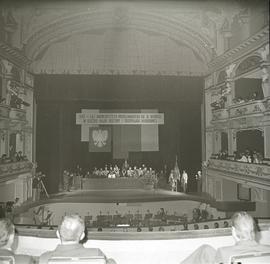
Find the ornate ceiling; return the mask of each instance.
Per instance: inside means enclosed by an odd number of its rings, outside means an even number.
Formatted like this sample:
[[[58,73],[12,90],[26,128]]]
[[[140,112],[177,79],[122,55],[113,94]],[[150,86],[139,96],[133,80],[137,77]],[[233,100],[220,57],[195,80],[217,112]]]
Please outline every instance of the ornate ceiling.
[[[23,47],[27,57],[32,60],[32,70],[36,73],[67,73],[90,74],[139,74],[188,75],[204,76],[207,70],[207,65],[213,57],[222,52],[224,41],[221,33],[222,27],[244,8],[236,1],[230,1],[230,5],[223,1],[110,1],[83,1],[69,2],[58,1],[45,3],[23,2],[12,7],[13,15],[19,26],[19,33],[12,38],[19,49]]]

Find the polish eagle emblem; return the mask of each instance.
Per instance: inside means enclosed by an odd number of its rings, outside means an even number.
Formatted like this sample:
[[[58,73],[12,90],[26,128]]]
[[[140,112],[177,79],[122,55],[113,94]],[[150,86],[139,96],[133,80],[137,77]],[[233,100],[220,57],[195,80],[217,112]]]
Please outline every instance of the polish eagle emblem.
[[[99,129],[97,130],[93,130],[92,133],[92,138],[95,146],[96,146],[100,148],[106,145],[107,142],[106,142],[108,138],[108,131],[106,130]]]

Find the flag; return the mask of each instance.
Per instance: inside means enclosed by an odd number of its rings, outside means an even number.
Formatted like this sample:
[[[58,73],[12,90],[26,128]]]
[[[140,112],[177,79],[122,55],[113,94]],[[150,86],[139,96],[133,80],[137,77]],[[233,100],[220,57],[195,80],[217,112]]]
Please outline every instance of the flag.
[[[89,130],[89,152],[111,152],[111,143],[112,139],[111,130],[112,132],[111,127],[107,126],[102,126],[98,127],[90,127]]]
[[[180,172],[178,165],[178,159],[176,155],[176,158],[174,170],[174,179],[180,180],[181,175]]]

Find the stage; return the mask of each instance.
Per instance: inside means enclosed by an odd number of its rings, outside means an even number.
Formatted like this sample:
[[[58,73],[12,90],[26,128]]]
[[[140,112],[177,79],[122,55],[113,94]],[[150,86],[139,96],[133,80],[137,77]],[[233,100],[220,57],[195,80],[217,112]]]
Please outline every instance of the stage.
[[[41,200],[34,203],[34,207],[35,206],[45,203],[62,203],[60,202],[69,203],[124,203],[147,202],[169,201],[186,200],[199,201],[205,203],[210,203],[215,200],[194,194],[189,194],[177,192],[167,191],[169,190],[157,189],[148,190],[142,189],[100,189],[98,190],[75,190],[68,192],[64,192],[51,195],[48,199]]]

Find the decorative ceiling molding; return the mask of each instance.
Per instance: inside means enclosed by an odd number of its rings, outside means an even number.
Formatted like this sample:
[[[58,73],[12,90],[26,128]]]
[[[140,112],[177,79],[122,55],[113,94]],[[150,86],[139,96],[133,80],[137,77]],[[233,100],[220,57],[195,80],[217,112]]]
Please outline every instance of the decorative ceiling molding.
[[[120,16],[111,11],[94,11],[92,12],[82,12],[74,15],[70,15],[64,18],[56,20],[51,23],[46,25],[27,39],[25,49],[27,56],[33,60],[42,52],[48,48],[52,44],[63,38],[76,34],[83,33],[95,30],[110,29],[114,28],[121,29],[135,29],[141,31],[148,31],[154,34],[160,34],[179,42],[183,43],[188,46],[207,64],[212,58],[213,52],[211,40],[206,38],[189,25],[179,19],[169,18],[163,15],[157,14],[130,11],[127,16]]]
[[[264,46],[268,43],[269,43],[269,26],[267,26],[264,28],[256,34],[249,38],[245,41],[236,47],[232,49],[231,49],[220,56],[217,57],[208,64],[209,68],[209,73],[216,71],[240,59],[246,55]]]
[[[5,43],[0,41],[0,53],[2,57],[10,61],[11,61],[21,67],[24,66],[29,65],[31,62],[21,51],[8,45]]]

